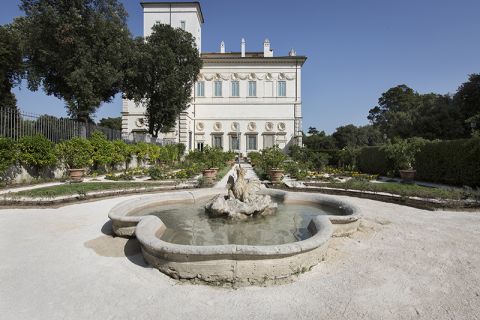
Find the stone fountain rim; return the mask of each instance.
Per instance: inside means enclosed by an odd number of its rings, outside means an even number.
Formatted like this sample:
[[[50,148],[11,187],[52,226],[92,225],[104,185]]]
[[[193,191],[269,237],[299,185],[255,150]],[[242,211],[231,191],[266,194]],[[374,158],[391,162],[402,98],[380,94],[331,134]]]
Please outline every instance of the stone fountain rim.
[[[161,219],[155,216],[145,216],[136,227],[136,236],[145,251],[151,255],[158,257],[163,256],[166,260],[173,261],[188,261],[219,260],[223,259],[236,260],[266,259],[287,257],[310,251],[322,246],[328,242],[333,233],[333,228],[332,224],[327,216],[317,216],[312,219],[309,225],[309,229],[315,234],[311,237],[301,241],[276,245],[238,245],[234,244],[201,246],[193,245],[183,245],[167,242],[160,239],[157,235],[159,231],[166,228]]]
[[[118,204],[111,209],[108,216],[111,220],[114,233],[118,236],[134,236],[136,225],[146,216],[129,216],[133,211],[155,205],[165,204],[186,203],[193,204],[198,200],[220,194],[227,195],[226,188],[210,188],[187,191],[179,191],[165,192],[152,195],[142,196],[126,200]],[[349,213],[345,216],[333,215],[326,215],[333,224],[337,225],[354,223],[358,221],[360,217],[360,212],[357,207],[346,201],[338,199],[332,196],[317,193],[299,192],[292,192],[275,189],[263,189],[258,193],[263,194],[267,194],[275,198],[282,198],[285,203],[303,202],[312,203],[320,203],[328,206],[341,207]]]

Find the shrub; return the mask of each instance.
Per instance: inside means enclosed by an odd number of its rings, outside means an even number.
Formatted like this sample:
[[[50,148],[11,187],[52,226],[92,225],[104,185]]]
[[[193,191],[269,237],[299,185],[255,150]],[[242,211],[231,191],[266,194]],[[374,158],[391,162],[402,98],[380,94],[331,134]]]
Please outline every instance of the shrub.
[[[416,155],[426,143],[426,139],[418,138],[405,139],[407,140],[400,139],[391,144],[388,144],[382,147],[385,152],[386,156],[393,164],[393,168],[395,171],[414,168],[415,164],[415,157]]]
[[[85,168],[92,165],[93,163],[92,157],[93,153],[93,148],[89,140],[83,138],[76,137],[62,142],[56,145],[56,153],[60,160],[64,162],[68,168],[73,169]]]
[[[480,138],[467,139],[444,141],[436,141],[427,143],[416,156],[416,162],[417,178],[420,180],[457,185],[465,185],[475,187],[480,187]]]
[[[391,162],[387,157],[385,150],[379,146],[368,146],[360,149],[357,158],[357,164],[358,170],[365,173],[387,175],[388,172],[392,170],[393,166]]]
[[[134,152],[134,153],[137,157],[137,161],[142,162],[144,162],[148,159],[149,155],[149,144],[148,144],[144,142],[137,142],[133,148]]]
[[[42,135],[38,134],[33,136],[26,136],[21,138],[18,143],[19,159],[24,165],[30,166],[39,170],[43,169],[47,167],[54,166],[57,162],[57,158],[54,149],[54,144]]]
[[[214,148],[207,146],[206,146],[203,151],[204,155],[204,164],[205,164],[207,168],[221,168],[225,166],[225,164],[223,152],[220,148]]]
[[[5,180],[5,175],[8,169],[13,165],[14,165],[18,158],[18,154],[16,144],[12,139],[8,138],[0,138],[0,180]]]
[[[128,164],[131,160],[133,151],[131,146],[126,143],[122,140],[113,140],[115,141],[111,142],[113,151],[110,158],[110,162],[109,164],[113,170],[117,165],[119,165],[124,163],[126,164],[125,168],[128,168]]]
[[[274,147],[264,149],[260,152],[262,156],[261,165],[266,172],[271,169],[281,169],[284,161],[286,160],[286,156],[285,155],[276,144]]]
[[[166,169],[158,166],[153,166],[149,168],[149,175],[152,180],[163,180],[171,178],[170,175]]]
[[[113,156],[115,151],[112,143],[107,140],[106,136],[103,132],[99,131],[94,131],[89,139],[89,140],[93,149],[92,157],[94,169],[99,170],[105,170],[107,165],[112,163]]]
[[[342,168],[345,168],[349,170],[354,170],[356,167],[356,159],[359,152],[358,149],[350,147],[346,147],[338,151],[338,166]]]

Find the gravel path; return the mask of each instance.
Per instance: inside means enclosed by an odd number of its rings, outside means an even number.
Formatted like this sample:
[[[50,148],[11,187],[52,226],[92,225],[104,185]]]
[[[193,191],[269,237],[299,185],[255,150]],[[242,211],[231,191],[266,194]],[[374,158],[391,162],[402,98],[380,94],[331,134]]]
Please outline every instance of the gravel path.
[[[112,205],[136,195],[66,206],[58,209],[0,209],[0,319],[261,319],[480,319],[480,212],[432,212],[364,199],[347,198],[365,212],[360,232],[349,238],[335,238],[331,243],[327,260],[289,284],[264,288],[260,287],[241,288],[237,290],[179,283],[144,264],[136,239],[111,238],[107,214]]]

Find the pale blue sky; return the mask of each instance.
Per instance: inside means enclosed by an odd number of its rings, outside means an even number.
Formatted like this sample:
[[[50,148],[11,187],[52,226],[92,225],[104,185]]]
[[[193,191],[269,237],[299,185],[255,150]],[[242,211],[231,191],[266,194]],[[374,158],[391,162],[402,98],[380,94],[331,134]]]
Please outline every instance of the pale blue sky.
[[[302,86],[304,127],[314,126],[330,133],[338,126],[351,123],[361,125],[368,123],[366,117],[370,108],[375,105],[379,96],[390,87],[400,84],[406,84],[420,92],[453,93],[462,82],[466,81],[468,74],[480,72],[480,0],[405,0],[401,1],[379,0],[311,0],[307,1],[261,0],[205,0],[201,2],[205,20],[203,31],[203,51],[218,51],[220,41],[225,40],[227,51],[238,51],[241,37],[246,37],[248,51],[261,51],[263,39],[269,37],[276,55],[287,54],[292,47],[296,49],[298,54],[309,56],[303,70]],[[66,115],[63,102],[53,97],[47,97],[41,92],[33,93],[24,88],[15,90],[20,108],[27,111],[42,114]],[[133,35],[141,35],[143,29],[142,12],[138,0],[123,0],[130,17],[128,22]],[[1,0],[0,24],[10,23],[15,16],[22,14],[18,8],[19,1]],[[119,116],[122,100],[117,96],[113,102],[102,106],[97,113],[97,119],[107,116]]]

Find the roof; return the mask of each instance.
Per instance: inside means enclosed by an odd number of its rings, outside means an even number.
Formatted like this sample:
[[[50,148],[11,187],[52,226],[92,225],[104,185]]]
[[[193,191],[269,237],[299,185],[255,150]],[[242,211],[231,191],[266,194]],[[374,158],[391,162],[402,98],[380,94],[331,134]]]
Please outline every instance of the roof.
[[[201,56],[202,60],[212,62],[215,60],[222,60],[222,62],[234,62],[272,62],[298,62],[302,66],[307,59],[307,56],[284,56],[264,57],[264,52],[246,52],[244,57],[241,56],[241,52],[232,52],[222,53],[214,52],[212,53],[202,53]]]
[[[196,1],[190,2],[176,1],[178,2],[166,2],[160,1],[162,2],[140,2],[140,4],[143,8],[146,6],[154,6],[159,5],[163,6],[167,5],[184,6],[192,5],[197,7],[200,17],[201,22],[204,23],[204,19],[201,7],[200,2]]]

